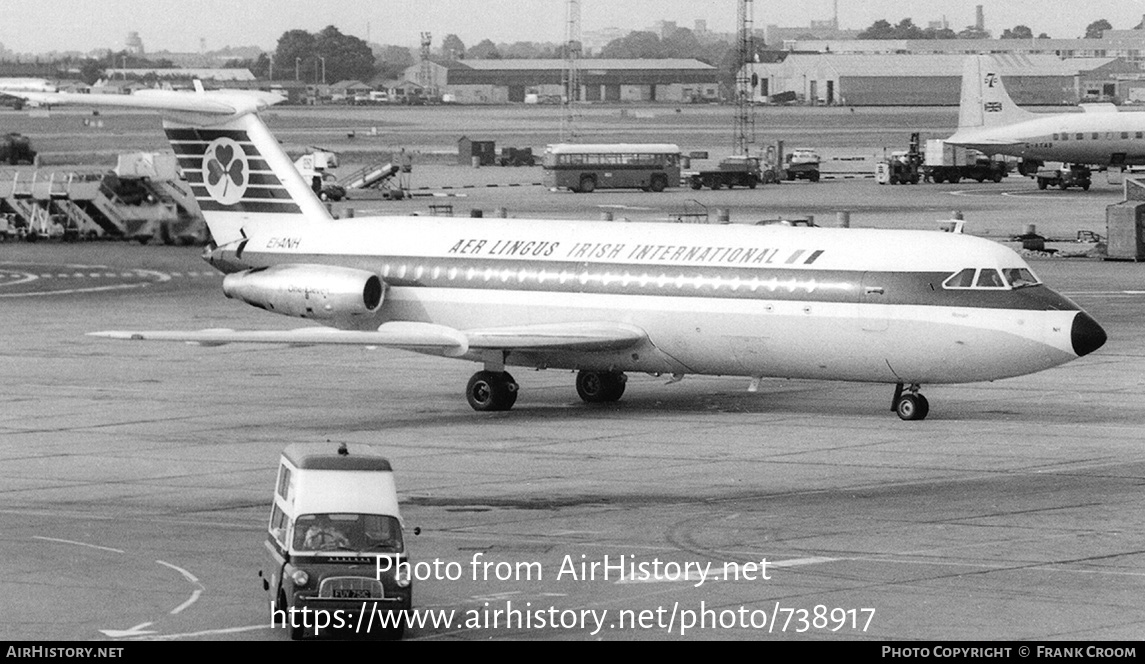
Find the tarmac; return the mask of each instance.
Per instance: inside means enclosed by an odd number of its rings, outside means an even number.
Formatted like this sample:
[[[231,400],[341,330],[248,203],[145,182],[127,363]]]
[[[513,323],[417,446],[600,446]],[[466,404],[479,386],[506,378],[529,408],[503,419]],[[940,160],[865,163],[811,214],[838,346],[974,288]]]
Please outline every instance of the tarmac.
[[[924,387],[932,408],[925,422],[902,422],[889,410],[893,386],[769,379],[751,394],[746,378],[689,377],[670,386],[664,377],[633,375],[621,402],[595,407],[577,399],[571,372],[515,372],[521,395],[509,413],[476,413],[466,405],[462,389],[476,365],[398,351],[232,345],[214,348],[107,341],[84,335],[102,329],[290,328],[301,325],[222,297],[220,279],[193,248],[120,244],[11,244],[0,245],[0,365],[8,393],[0,418],[0,609],[7,639],[32,641],[207,640],[288,640],[285,630],[272,627],[259,578],[278,454],[295,441],[380,445],[393,462],[409,537],[415,608],[434,612],[428,624],[406,630],[406,640],[656,640],[1081,641],[1140,640],[1145,634],[1145,429],[1145,267],[1135,262],[1031,258],[1035,273],[1086,309],[1107,330],[1109,342],[1094,354],[1043,373],[984,384]],[[959,209],[971,232],[1007,241],[1030,224],[1065,247],[1079,229],[1104,233],[1104,207],[1120,200],[1120,186],[1098,182],[1090,192],[1038,191],[1031,180],[1010,177],[1002,184],[879,186],[868,180],[773,184],[751,191],[574,194],[537,188],[474,188],[470,196],[346,202],[336,212],[426,214],[431,201],[452,200],[459,216],[473,209],[525,217],[666,219],[692,201],[730,210],[733,223],[809,215],[830,226],[849,210],[851,226],[931,228]],[[450,182],[476,175],[456,166]]]

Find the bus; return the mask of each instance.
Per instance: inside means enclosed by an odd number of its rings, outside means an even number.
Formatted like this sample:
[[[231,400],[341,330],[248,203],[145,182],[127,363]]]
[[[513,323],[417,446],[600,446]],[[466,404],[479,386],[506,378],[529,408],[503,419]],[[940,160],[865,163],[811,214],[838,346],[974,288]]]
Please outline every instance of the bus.
[[[680,150],[676,144],[555,144],[547,147],[544,157],[545,185],[551,188],[566,188],[574,192],[591,192],[599,188],[637,188],[647,191],[659,192],[680,183]]]

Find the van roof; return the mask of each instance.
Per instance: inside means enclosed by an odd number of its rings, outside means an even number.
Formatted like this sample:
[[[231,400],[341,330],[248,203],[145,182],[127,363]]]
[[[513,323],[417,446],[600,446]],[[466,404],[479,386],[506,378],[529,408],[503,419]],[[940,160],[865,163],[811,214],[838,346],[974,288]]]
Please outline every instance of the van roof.
[[[367,445],[344,446],[347,452],[346,454],[339,453],[339,447],[331,443],[319,444],[296,443],[286,446],[282,456],[298,469],[328,470],[393,471],[390,462],[377,450]]]

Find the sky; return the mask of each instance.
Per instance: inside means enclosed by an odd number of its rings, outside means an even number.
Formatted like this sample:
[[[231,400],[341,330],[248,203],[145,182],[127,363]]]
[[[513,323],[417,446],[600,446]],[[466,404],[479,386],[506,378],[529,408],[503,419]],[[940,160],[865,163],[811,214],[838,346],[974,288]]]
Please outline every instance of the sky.
[[[421,32],[430,32],[435,47],[446,34],[457,34],[467,46],[488,38],[496,42],[531,41],[563,42],[566,28],[566,0],[1,0],[0,45],[19,54],[123,48],[129,31],[138,32],[147,51],[197,52],[231,46],[258,46],[272,51],[282,33],[293,28],[316,32],[328,25],[375,43],[417,46]],[[1144,0],[837,0],[841,28],[864,29],[880,18],[895,24],[908,17],[921,27],[944,18],[955,31],[975,23],[975,7],[983,4],[986,28],[996,36],[1020,23],[1054,38],[1080,38],[1088,24],[1103,17],[1117,29],[1132,29],[1145,14]],[[734,32],[738,0],[580,0],[582,32],[611,28],[633,30],[649,28],[658,20],[674,21],[682,27],[692,27],[697,19],[706,20],[709,31]],[[753,0],[755,28],[769,26],[796,27],[832,17],[834,0]]]

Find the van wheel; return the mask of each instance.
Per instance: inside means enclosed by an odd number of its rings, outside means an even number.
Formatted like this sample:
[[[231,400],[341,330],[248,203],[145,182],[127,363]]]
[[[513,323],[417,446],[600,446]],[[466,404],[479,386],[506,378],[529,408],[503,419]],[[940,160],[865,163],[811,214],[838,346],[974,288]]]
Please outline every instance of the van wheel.
[[[304,639],[306,635],[304,626],[295,627],[290,620],[290,611],[287,605],[285,593],[279,590],[278,601],[277,607],[284,612],[287,622],[286,626],[291,639],[296,641]],[[272,625],[273,623],[273,615],[272,617]]]

